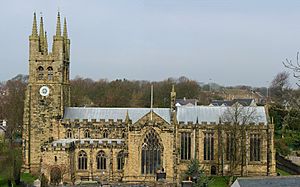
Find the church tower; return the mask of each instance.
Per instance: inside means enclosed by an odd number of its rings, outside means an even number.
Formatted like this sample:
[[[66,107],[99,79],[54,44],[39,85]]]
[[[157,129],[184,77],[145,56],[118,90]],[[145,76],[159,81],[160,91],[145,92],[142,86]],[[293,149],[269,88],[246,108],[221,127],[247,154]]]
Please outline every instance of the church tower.
[[[39,33],[37,29],[37,23],[36,14],[34,13],[32,32],[29,38],[29,83],[26,91],[24,107],[23,134],[23,167],[24,171],[35,173],[39,172],[41,159],[41,146],[44,142],[51,141],[51,123],[62,118],[65,107],[70,105],[70,83],[69,79],[70,57],[70,41],[68,37],[66,19],[64,21],[63,34],[61,30],[61,21],[60,14],[58,11],[56,29],[56,33],[53,37],[52,51],[48,52],[47,34],[44,30],[44,26],[43,17],[40,18]]]

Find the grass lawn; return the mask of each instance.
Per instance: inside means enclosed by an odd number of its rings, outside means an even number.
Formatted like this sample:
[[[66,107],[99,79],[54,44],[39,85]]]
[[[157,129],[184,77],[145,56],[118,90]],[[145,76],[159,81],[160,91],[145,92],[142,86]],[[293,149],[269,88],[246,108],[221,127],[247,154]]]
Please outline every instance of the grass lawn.
[[[28,184],[32,184],[34,181],[35,179],[36,181],[37,177],[33,176],[29,173],[22,173],[21,176],[21,181],[23,181]]]
[[[21,173],[21,181],[23,181],[28,184],[33,184],[34,180],[37,179],[37,178],[28,173]],[[7,180],[5,180],[3,176],[0,175],[0,187],[8,187]],[[15,184],[14,185],[15,187]]]
[[[8,187],[7,182],[8,181],[4,180],[4,179],[0,174],[0,186],[3,187]]]
[[[276,172],[280,174],[280,176],[287,176],[291,175],[291,174],[278,168],[276,168]]]
[[[225,177],[219,176],[214,176],[216,177],[212,177],[213,180],[214,181],[207,186],[211,187],[227,187],[227,183],[225,182],[227,182]]]

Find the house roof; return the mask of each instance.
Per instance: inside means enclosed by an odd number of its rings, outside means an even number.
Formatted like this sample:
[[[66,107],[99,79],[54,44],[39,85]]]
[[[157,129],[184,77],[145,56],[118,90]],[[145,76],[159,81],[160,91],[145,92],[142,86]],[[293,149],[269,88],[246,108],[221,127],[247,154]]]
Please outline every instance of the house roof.
[[[176,103],[179,103],[181,105],[186,105],[191,104],[195,105],[198,101],[197,99],[187,99],[183,98],[185,99],[176,99]]]
[[[216,106],[231,106],[236,103],[238,103],[242,105],[243,106],[250,106],[254,100],[255,99],[235,99],[231,100],[212,100],[211,105]]]
[[[255,186],[260,187],[293,187],[300,186],[300,177],[299,175],[296,175],[292,176],[278,176],[274,177],[270,176],[262,177],[257,177],[239,178],[230,186],[233,187],[251,187]]]
[[[96,108],[88,107],[90,108],[82,107],[65,107],[64,119],[70,119],[71,121],[76,119],[81,120],[85,119],[90,120],[94,119],[98,120],[103,119],[107,121],[112,118],[115,121],[119,119],[125,121],[127,110],[129,117],[134,124],[136,122],[152,110],[149,108]],[[221,106],[217,107],[205,106],[178,106],[177,109],[177,121],[186,124],[189,122],[195,123],[198,121],[199,123],[203,122],[212,123],[219,123],[219,119],[223,116],[225,112],[231,109],[233,107],[227,107]],[[251,122],[258,124],[258,123],[262,123],[267,124],[267,119],[265,109],[264,107],[245,107],[242,109],[248,112],[252,110],[255,117]],[[171,117],[171,110],[168,108],[154,108],[153,111],[167,122],[170,123]]]

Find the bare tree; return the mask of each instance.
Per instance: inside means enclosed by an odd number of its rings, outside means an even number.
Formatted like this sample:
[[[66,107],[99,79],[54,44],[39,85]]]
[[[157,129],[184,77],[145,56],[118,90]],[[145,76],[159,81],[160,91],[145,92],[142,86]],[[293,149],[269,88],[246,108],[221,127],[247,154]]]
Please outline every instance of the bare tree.
[[[286,60],[282,62],[285,67],[293,71],[294,73],[294,77],[300,81],[300,67],[299,56],[299,52],[297,52],[296,61],[297,62],[293,62],[291,59],[287,59],[286,57]],[[296,83],[299,87],[300,85],[299,83]]]
[[[250,123],[254,123],[258,121],[258,117],[257,112],[255,107],[245,107],[237,103],[232,106],[227,108],[223,114],[221,118],[221,123],[223,123],[222,127],[225,133],[225,137],[221,141],[223,145],[221,146],[222,148],[223,155],[225,155],[227,162],[229,166],[228,171],[228,175],[230,176],[229,183],[230,185],[233,181],[233,177],[237,175],[244,176],[246,171],[245,172],[245,167],[247,163],[247,152],[249,148],[247,137],[247,131]]]
[[[289,79],[290,74],[288,72],[284,71],[277,74],[272,81],[270,87],[270,95],[273,101],[274,101],[277,103],[283,104],[288,101],[286,101],[288,93],[289,92],[291,91]]]

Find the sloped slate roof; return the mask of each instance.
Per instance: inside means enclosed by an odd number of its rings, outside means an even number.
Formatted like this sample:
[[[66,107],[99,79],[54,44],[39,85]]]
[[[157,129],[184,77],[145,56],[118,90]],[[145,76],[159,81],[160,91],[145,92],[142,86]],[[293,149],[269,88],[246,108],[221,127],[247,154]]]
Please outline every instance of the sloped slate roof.
[[[300,186],[300,177],[299,175],[297,176],[286,176],[268,177],[253,177],[243,178],[239,178],[233,183],[231,187],[256,187],[254,186],[261,187],[295,187]]]
[[[105,119],[107,122],[109,119],[113,119],[115,121],[119,119],[123,121],[125,120],[127,111],[128,111],[129,117],[132,121],[134,123],[136,122],[145,115],[151,111],[151,109],[149,108],[108,108],[88,107],[65,107],[64,119],[68,119],[72,120],[77,119],[81,120],[84,119],[89,119],[87,120],[95,119],[98,121],[101,119]],[[170,124],[170,109],[168,108],[154,108],[155,109],[152,110]]]
[[[181,107],[177,107],[177,121],[185,123],[192,122],[195,124],[198,120],[199,123],[204,122],[210,123],[214,123],[218,124],[220,119],[220,117],[224,116],[225,112],[232,109],[232,107],[220,106],[179,106]],[[253,109],[253,116],[255,116],[251,122],[258,124],[258,123],[262,123],[267,124],[267,119],[264,107],[260,106],[261,107],[243,107],[242,110],[248,111],[252,111]]]
[[[79,120],[88,119],[88,120],[95,119],[98,121],[101,119],[107,120],[112,119],[115,121],[119,119],[123,121],[125,120],[127,111],[128,111],[129,117],[133,123],[137,122],[137,121],[152,110],[149,108],[111,108],[77,107],[65,107],[64,119],[68,119],[72,120],[79,119]],[[199,123],[203,122],[212,123],[219,123],[219,119],[223,116],[226,111],[233,107],[219,106],[178,106],[177,109],[177,121],[186,124],[189,122],[191,122],[195,124],[198,120]],[[243,110],[248,111],[254,110],[253,116],[256,118],[250,121],[257,124],[262,123],[267,124],[267,119],[264,107],[257,106],[259,107],[243,107]],[[153,111],[170,124],[170,108],[154,108]]]

